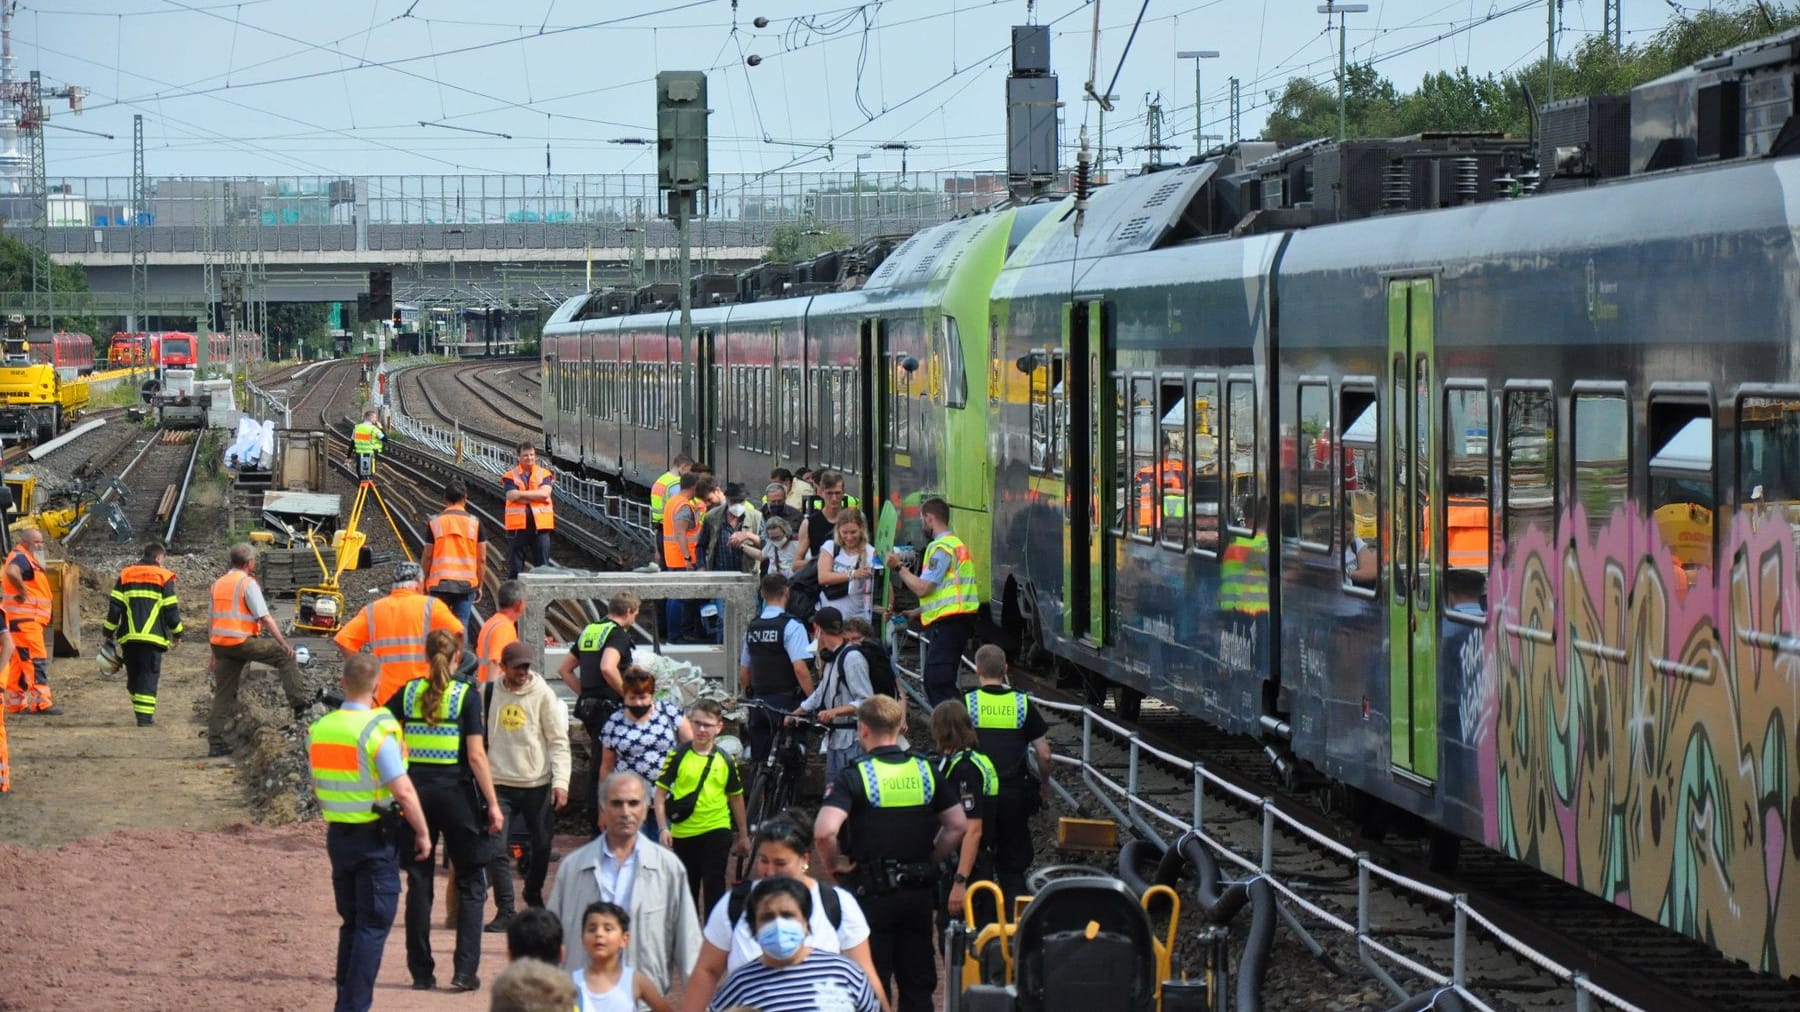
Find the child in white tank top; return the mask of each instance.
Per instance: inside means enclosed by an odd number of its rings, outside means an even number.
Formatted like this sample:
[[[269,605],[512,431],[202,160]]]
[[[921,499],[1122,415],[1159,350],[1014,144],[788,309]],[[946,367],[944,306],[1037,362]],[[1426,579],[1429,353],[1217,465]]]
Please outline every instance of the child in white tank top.
[[[636,1012],[640,1001],[654,1012],[673,1012],[673,1006],[647,976],[632,969],[622,958],[629,941],[629,914],[614,903],[595,901],[584,910],[582,944],[589,957],[589,966],[584,970],[573,971],[573,980],[577,990],[577,1008],[582,1012]]]

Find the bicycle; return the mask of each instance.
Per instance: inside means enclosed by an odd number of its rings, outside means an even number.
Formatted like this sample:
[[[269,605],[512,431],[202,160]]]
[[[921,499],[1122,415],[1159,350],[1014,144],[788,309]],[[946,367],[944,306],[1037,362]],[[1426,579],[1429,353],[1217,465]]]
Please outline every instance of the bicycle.
[[[750,771],[745,800],[747,820],[752,827],[780,814],[792,805],[797,788],[806,771],[813,732],[831,730],[832,726],[804,716],[795,717],[790,712],[756,700],[741,700],[741,706],[765,712],[776,724],[768,753],[755,759],[755,765]]]

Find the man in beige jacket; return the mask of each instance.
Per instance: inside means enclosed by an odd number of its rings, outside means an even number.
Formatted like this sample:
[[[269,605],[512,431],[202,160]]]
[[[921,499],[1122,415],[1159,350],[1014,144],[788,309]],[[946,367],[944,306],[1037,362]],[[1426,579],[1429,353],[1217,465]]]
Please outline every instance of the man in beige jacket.
[[[571,766],[567,710],[542,677],[531,670],[532,650],[521,641],[508,644],[501,653],[502,678],[488,684],[489,695],[486,708],[488,756],[499,804],[509,827],[515,814],[523,818],[529,838],[523,897],[527,906],[542,907],[554,821],[552,811],[566,807]],[[515,912],[511,847],[504,847],[488,866],[498,913],[485,931],[502,933]]]

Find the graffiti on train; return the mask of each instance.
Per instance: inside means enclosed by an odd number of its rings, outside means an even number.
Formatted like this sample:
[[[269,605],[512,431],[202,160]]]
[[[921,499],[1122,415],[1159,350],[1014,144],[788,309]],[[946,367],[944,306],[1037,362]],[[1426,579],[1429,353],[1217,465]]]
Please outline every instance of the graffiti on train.
[[[1778,511],[1738,516],[1720,547],[1721,580],[1703,568],[1682,569],[1646,520],[1621,510],[1595,531],[1578,506],[1566,516],[1563,530],[1580,532],[1559,550],[1536,528],[1516,540],[1506,564],[1493,574],[1493,706],[1465,698],[1486,727],[1464,728],[1465,741],[1479,749],[1487,840],[1492,846],[1775,974],[1800,972],[1800,746],[1795,737],[1800,706],[1800,564],[1789,527]]]

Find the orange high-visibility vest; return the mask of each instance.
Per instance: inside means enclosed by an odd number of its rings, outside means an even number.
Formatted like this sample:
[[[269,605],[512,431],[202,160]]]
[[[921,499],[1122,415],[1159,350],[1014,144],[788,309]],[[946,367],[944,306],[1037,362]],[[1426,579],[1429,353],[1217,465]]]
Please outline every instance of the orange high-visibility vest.
[[[691,568],[697,547],[700,527],[698,522],[684,535],[677,531],[676,520],[680,512],[693,498],[691,492],[679,492],[667,500],[662,525],[663,566],[665,570],[685,570]]]
[[[376,704],[381,705],[408,681],[429,676],[425,642],[428,632],[443,628],[460,635],[461,624],[443,601],[410,588],[402,588],[371,602],[337,634],[334,641],[349,654],[367,645],[379,665],[380,675],[375,695]]]
[[[528,511],[534,521],[536,531],[543,532],[553,530],[555,525],[552,501],[540,502],[508,501],[505,506],[504,523],[506,531],[521,531],[526,529],[526,519]],[[518,466],[501,477],[502,489],[509,480],[523,491],[535,490],[552,480],[553,474],[542,466],[534,465],[529,474]]]
[[[478,577],[478,566],[481,550],[479,520],[461,509],[452,509],[432,517],[429,524],[433,542],[430,571],[425,580],[426,591],[441,589],[450,593],[460,593],[474,590]]]
[[[214,582],[211,589],[212,606],[211,610],[210,641],[214,646],[231,646],[239,644],[257,634],[260,622],[250,614],[247,589],[255,581],[246,570],[233,569]]]
[[[21,544],[7,560],[4,577],[0,584],[6,597],[10,628],[20,629],[35,625],[40,627],[48,625],[52,618],[53,596],[47,572]],[[15,563],[32,574],[21,586],[11,570]]]
[[[496,613],[485,621],[478,635],[477,642],[478,680],[485,683],[491,677],[497,680],[501,674],[500,657],[506,646],[518,640],[516,624],[512,618],[502,613]]]

